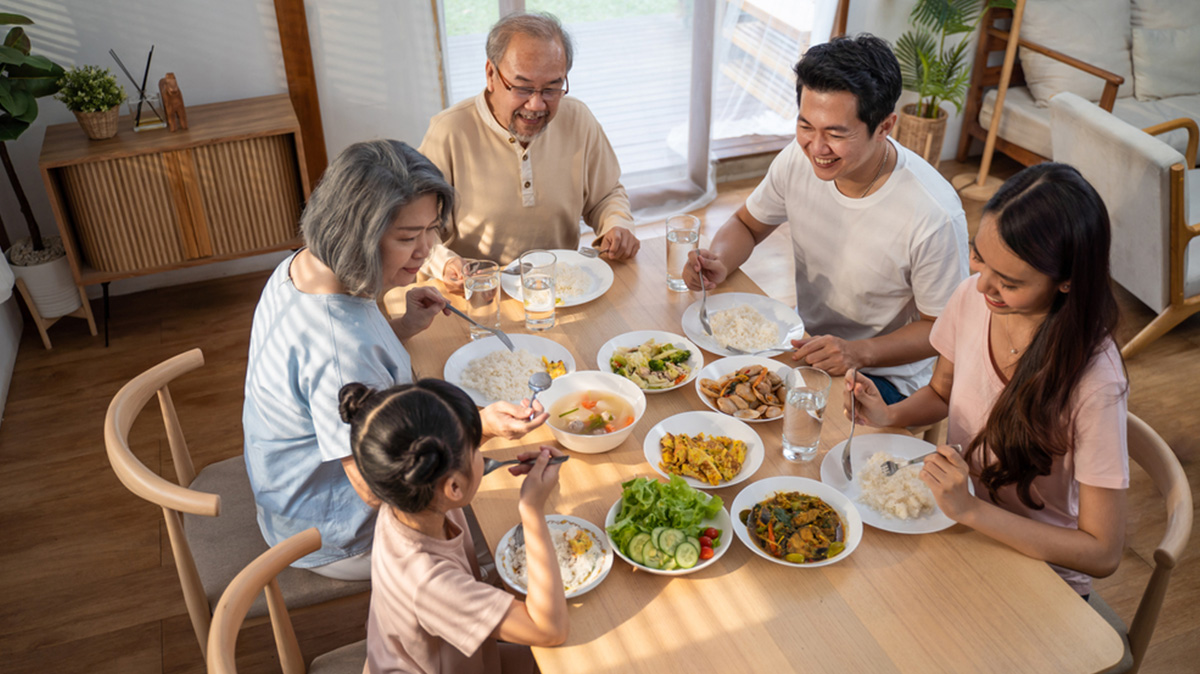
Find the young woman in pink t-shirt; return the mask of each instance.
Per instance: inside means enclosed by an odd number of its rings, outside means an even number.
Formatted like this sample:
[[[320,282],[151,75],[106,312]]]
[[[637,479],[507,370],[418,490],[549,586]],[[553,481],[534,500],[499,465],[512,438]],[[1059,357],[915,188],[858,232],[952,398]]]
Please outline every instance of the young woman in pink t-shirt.
[[[531,466],[518,465],[509,469],[514,475],[527,474],[521,486],[518,507],[524,528],[528,571],[528,591],[526,602],[480,580],[473,543],[462,509],[473,500],[483,476],[482,427],[477,407],[462,389],[441,380],[426,379],[376,392],[361,384],[349,384],[340,391],[340,416],[351,425],[351,443],[358,470],[374,494],[383,502],[376,527],[372,560],[372,593],[367,636],[367,672],[486,673],[534,670],[530,649],[513,645],[554,646],[567,639],[568,617],[561,575],[544,515],[545,502],[557,484],[559,465],[548,461],[562,451],[548,447],[520,455],[521,459],[537,458]]]
[[[878,426],[926,425],[948,417],[948,443],[967,448],[962,455],[948,445],[926,460],[920,474],[946,515],[1053,566],[1083,596],[1090,592],[1090,578],[1113,574],[1122,556],[1128,471],[1125,426],[1127,385],[1113,335],[1118,313],[1109,278],[1109,220],[1102,199],[1072,166],[1045,162],[1028,168],[1011,178],[987,204],[971,249],[973,273],[957,290],[936,323],[929,339],[940,354],[931,383],[906,400],[886,406],[871,381],[853,370],[846,375],[846,388],[855,390],[860,420]],[[968,479],[974,483],[975,495],[968,493]]]

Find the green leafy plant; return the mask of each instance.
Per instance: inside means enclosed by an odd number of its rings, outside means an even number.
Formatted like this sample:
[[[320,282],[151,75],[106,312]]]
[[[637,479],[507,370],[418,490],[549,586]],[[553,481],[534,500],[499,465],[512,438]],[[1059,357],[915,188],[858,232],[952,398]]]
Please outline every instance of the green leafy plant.
[[[0,26],[12,26],[0,47],[0,156],[25,218],[34,250],[42,250],[44,246],[40,232],[17,176],[7,149],[7,141],[16,140],[38,116],[37,98],[53,94],[59,90],[58,81],[64,73],[63,68],[43,56],[31,54],[31,42],[20,26],[34,23],[26,17],[9,13],[0,13]]]
[[[61,89],[54,97],[66,105],[68,109],[74,112],[104,112],[125,101],[126,96],[125,92],[109,69],[96,66],[86,65],[69,69],[60,80]]]
[[[919,94],[917,112],[919,116],[934,119],[938,117],[941,102],[951,102],[961,113],[970,76],[970,65],[966,60],[967,36],[975,32],[986,8],[1015,8],[1014,0],[918,0],[910,15],[910,23],[913,27],[897,40],[894,51],[900,64],[904,89]]]

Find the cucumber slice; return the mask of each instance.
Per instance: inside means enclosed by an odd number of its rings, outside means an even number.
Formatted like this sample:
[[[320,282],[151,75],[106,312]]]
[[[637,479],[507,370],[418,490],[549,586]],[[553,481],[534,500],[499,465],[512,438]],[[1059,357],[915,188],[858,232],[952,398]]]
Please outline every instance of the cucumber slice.
[[[659,549],[668,555],[674,555],[676,547],[685,541],[686,537],[685,533],[677,529],[668,528],[661,532],[658,539],[658,545]]]
[[[644,533],[637,533],[631,540],[628,547],[629,557],[634,561],[640,564],[644,562],[644,549],[646,545],[650,543],[651,535]]]
[[[687,542],[683,542],[678,545],[676,549],[674,559],[680,568],[687,569],[694,567],[699,560],[699,547]]]
[[[698,551],[701,547],[700,543],[698,538],[693,536],[689,536],[686,541],[694,546]]]
[[[649,568],[656,569],[661,569],[666,560],[666,556],[651,544],[643,545],[643,564]]]
[[[657,527],[652,530],[651,537],[654,546],[661,550],[663,548],[660,544],[660,536],[663,531],[667,530],[667,527]]]
[[[667,571],[674,570],[678,567],[678,563],[674,557],[667,557],[665,562],[661,568]]]

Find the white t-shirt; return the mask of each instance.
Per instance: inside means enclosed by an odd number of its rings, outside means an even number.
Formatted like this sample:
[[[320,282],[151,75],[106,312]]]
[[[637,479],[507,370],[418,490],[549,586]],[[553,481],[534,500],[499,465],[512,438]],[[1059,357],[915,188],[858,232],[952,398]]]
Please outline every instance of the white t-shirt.
[[[820,181],[798,143],[790,143],[773,161],[766,176],[745,203],[751,216],[769,226],[790,222],[795,268],[797,310],[811,335],[829,334],[852,341],[888,334],[920,318],[918,312],[938,317],[958,284],[967,276],[967,230],[965,214],[953,188],[930,164],[889,138],[898,155],[895,169],[879,190],[866,198],[854,199],[841,195],[833,181]],[[886,378],[907,396],[931,380],[933,357],[912,363],[889,367],[863,368],[863,372]]]

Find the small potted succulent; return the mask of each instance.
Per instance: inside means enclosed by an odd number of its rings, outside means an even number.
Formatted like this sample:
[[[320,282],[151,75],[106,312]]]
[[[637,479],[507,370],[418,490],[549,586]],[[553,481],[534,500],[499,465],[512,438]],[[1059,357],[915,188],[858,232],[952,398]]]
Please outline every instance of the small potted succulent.
[[[69,69],[59,82],[61,88],[55,97],[64,103],[75,116],[89,138],[96,140],[111,138],[116,134],[119,114],[119,107],[126,97],[123,87],[119,85],[115,77],[107,68],[86,65]]]

